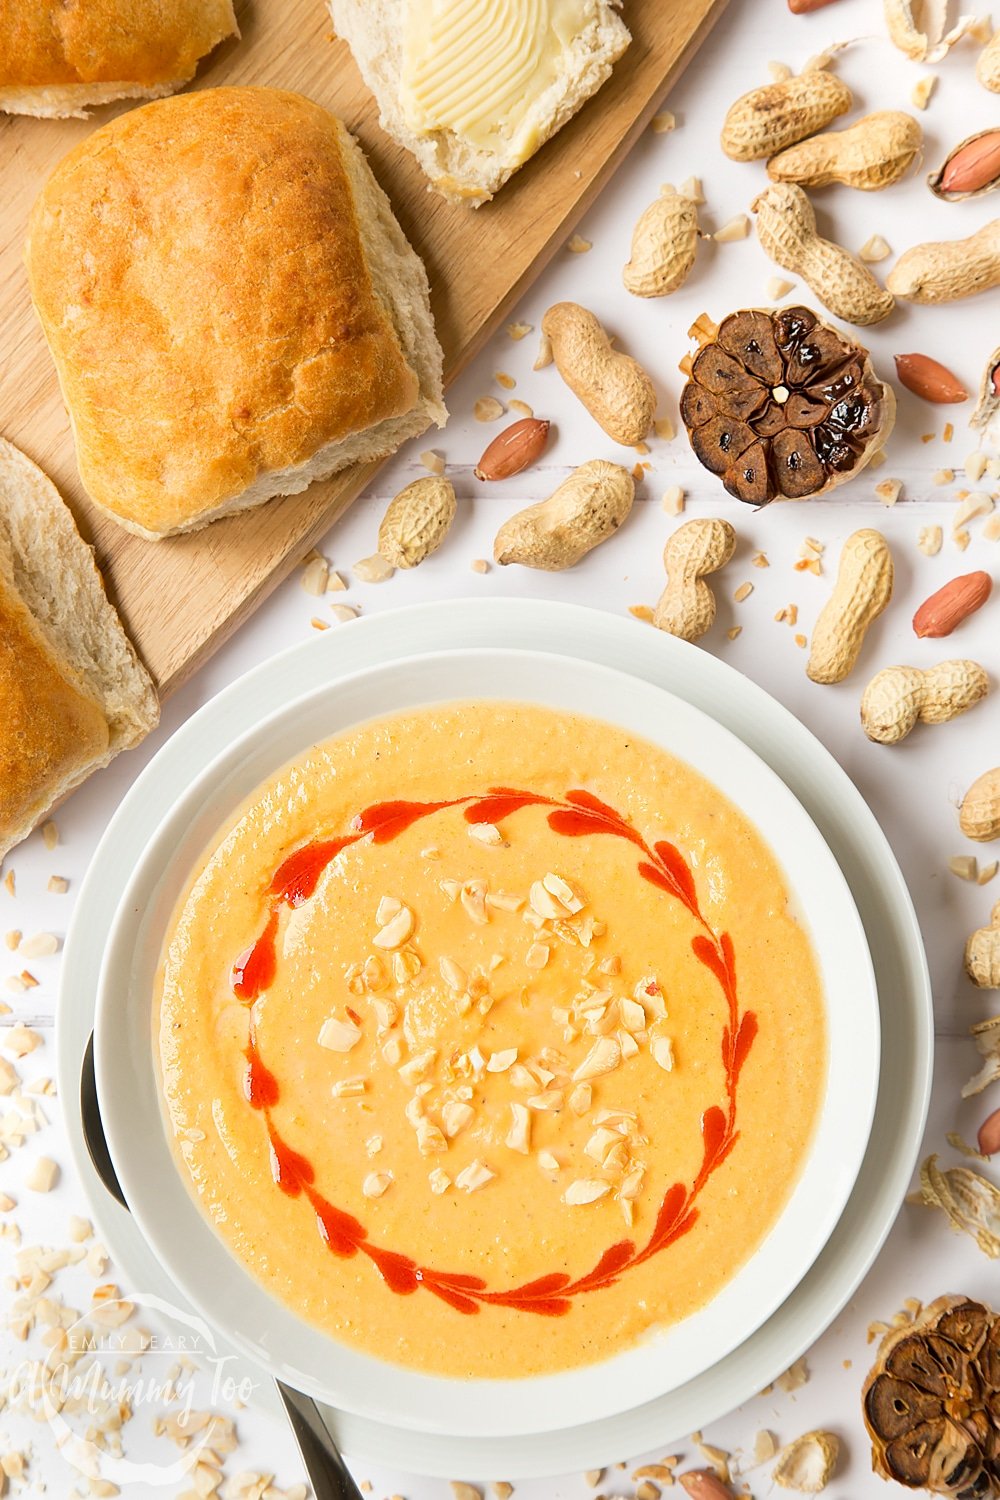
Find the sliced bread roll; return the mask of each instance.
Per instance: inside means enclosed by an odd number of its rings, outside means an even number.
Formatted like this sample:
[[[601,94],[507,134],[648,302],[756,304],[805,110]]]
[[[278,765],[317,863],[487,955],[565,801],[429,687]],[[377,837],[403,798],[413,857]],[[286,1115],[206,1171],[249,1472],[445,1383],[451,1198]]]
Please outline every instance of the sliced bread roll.
[[[0,858],[27,834],[57,801],[121,750],[138,742],[156,725],[160,713],[154,689],[107,598],[93,556],[51,481],[18,449],[0,437],[0,817]]]
[[[81,481],[94,501],[124,527],[152,539],[195,528],[278,495],[293,494],[349,465],[385,456],[433,422],[443,425],[442,353],[434,330],[427,277],[353,138],[337,118],[300,95],[264,88],[217,88],[154,102],[115,119],[82,141],[61,163],[37,199],[30,221],[26,260],[32,297],[55,362],[74,430]]]
[[[363,79],[375,97],[384,130],[413,154],[435,189],[450,200],[476,206],[487,200],[602,87],[631,38],[617,11],[619,0],[328,0],[334,28],[348,44]]]
[[[124,98],[153,98],[172,93],[193,78],[199,61],[225,39],[239,34],[231,0],[0,0],[0,112],[48,117],[86,117],[89,108]]]

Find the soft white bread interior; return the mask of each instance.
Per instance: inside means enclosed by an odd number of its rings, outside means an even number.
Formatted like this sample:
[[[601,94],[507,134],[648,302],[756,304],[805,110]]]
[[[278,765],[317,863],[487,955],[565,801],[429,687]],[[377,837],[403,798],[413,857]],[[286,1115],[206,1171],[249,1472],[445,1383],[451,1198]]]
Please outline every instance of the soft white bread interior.
[[[328,0],[335,31],[349,46],[364,81],[377,101],[382,128],[414,155],[435,189],[449,200],[477,206],[491,198],[527,158],[515,143],[488,150],[447,128],[417,134],[408,124],[401,97],[408,0]],[[558,76],[531,100],[526,118],[518,122],[523,136],[532,139],[532,152],[555,134],[598,91],[629,44],[631,35],[617,11],[617,0],[589,0],[586,22],[567,44]],[[509,26],[508,7],[500,0],[483,0],[493,8],[494,25]]]
[[[228,38],[240,35],[231,0],[84,0],[78,4],[59,0],[0,0],[0,112],[51,118],[86,117],[90,108],[121,99],[154,99],[174,92],[193,79],[199,60]]]
[[[27,835],[46,812],[89,774],[144,737],[158,722],[159,708],[152,682],[132,647],[107,596],[90,548],[82,540],[70,513],[48,477],[13,445],[0,437],[0,704],[0,857]]]

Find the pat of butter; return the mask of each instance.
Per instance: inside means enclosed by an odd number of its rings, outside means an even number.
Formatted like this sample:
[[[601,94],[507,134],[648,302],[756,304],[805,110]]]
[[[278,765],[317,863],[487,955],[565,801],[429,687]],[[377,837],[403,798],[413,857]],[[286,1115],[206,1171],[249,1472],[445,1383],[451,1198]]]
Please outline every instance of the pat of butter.
[[[403,41],[401,100],[407,126],[417,135],[447,128],[474,147],[498,152],[520,164],[538,147],[538,130],[531,113],[538,100],[562,76],[569,47],[595,18],[597,0],[408,0]]]

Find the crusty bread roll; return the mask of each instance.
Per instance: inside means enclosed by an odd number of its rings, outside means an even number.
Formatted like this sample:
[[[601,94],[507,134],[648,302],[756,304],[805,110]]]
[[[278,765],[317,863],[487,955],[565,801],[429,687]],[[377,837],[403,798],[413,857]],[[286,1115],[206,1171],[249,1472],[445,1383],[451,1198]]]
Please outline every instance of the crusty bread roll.
[[[443,424],[442,357],[431,317],[427,278],[355,142],[337,118],[299,95],[268,89],[222,87],[144,105],[102,127],[66,156],[38,199],[31,216],[26,256],[32,297],[54,358],[76,438],[80,476],[92,499],[125,527],[151,539],[186,531],[279,494],[292,494],[346,466],[386,455],[434,421]]]
[[[445,68],[477,59],[486,78],[512,80],[520,64],[526,97],[492,139],[472,139],[459,128],[414,129],[408,118],[406,100],[407,27],[416,0],[328,0],[335,31],[347,42],[364,81],[377,100],[382,128],[414,155],[435,189],[449,200],[477,206],[491,198],[527,158],[559,130],[604,83],[631,40],[629,32],[616,10],[621,0],[439,0],[417,0],[422,9],[413,19],[426,41],[428,70],[440,83],[439,97],[447,114],[452,104],[469,101],[468,74],[460,85],[450,82]],[[531,51],[549,27],[566,42],[557,68],[538,85],[541,74]],[[516,82],[508,99],[519,97]],[[427,30],[437,24],[439,36]]]
[[[57,801],[120,750],[136,743],[157,724],[159,712],[155,691],[107,598],[93,557],[53,484],[21,451],[0,437],[0,813],[0,859],[25,836]]]
[[[10,113],[52,117],[85,117],[89,108],[123,98],[153,98],[174,92],[193,77],[199,61],[227,37],[240,35],[231,0],[0,0],[0,110]]]

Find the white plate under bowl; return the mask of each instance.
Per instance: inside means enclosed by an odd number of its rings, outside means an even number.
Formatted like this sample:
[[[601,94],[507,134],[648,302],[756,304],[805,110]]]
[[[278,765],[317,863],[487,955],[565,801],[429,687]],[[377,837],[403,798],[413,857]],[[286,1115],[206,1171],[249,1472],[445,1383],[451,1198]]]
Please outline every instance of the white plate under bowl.
[[[130,1214],[107,1194],[88,1157],[82,1130],[79,1087],[83,1056],[94,1021],[99,972],[111,925],[130,873],[157,826],[161,810],[184,793],[194,768],[220,752],[258,718],[260,703],[287,704],[315,686],[412,654],[448,648],[458,639],[470,646],[545,647],[566,657],[627,666],[633,675],[671,690],[729,727],[769,763],[809,810],[839,862],[862,914],[878,982],[883,1040],[881,1075],[869,1150],[854,1190],[833,1235],[802,1283],[762,1327],[721,1363],[671,1393],[601,1421],[510,1439],[422,1433],[326,1407],[323,1416],[343,1452],[413,1474],[522,1477],[574,1473],[632,1454],[668,1448],[742,1403],[784,1370],[815,1341],[850,1299],[884,1242],[912,1177],[927,1112],[933,1056],[932,1001],[919,929],[902,875],[877,821],[842,768],[801,722],[750,680],[707,652],[605,612],[546,600],[452,600],[385,612],[315,637],[261,664],[222,692],[179,728],[126,795],[104,834],[80,888],[65,948],[57,1037],[57,1073],[74,1167],[126,1288],[191,1314]],[[279,1418],[282,1412],[272,1383],[227,1340],[216,1339],[215,1354],[235,1380],[246,1381],[253,1404]],[[185,1336],[189,1326],[178,1321],[172,1331]]]
[[[98,1086],[107,1140],[120,1182],[136,1221],[182,1293],[204,1317],[270,1372],[321,1400],[370,1418],[429,1431],[511,1437],[605,1417],[683,1385],[726,1356],[758,1328],[801,1280],[834,1230],[864,1158],[877,1090],[879,1042],[878,997],[863,927],[839,867],[807,813],[769,766],[714,720],[660,688],[604,667],[535,651],[462,649],[385,665],[321,687],[265,718],[209,762],[162,818],[123,895],[102,968],[95,1038]],[[393,711],[447,701],[485,697],[590,712],[688,762],[724,792],[753,822],[778,857],[799,918],[812,937],[827,1005],[828,1063],[825,1097],[801,1175],[775,1226],[741,1270],[704,1309],[605,1361],[546,1376],[511,1380],[453,1381],[375,1359],[314,1329],[272,1296],[237,1263],[200,1210],[174,1160],[162,1122],[154,1062],[152,1003],[166,930],[194,867],[223,824],[270,774],[317,742]],[[398,1316],[407,1319],[407,1300],[400,1298]]]

